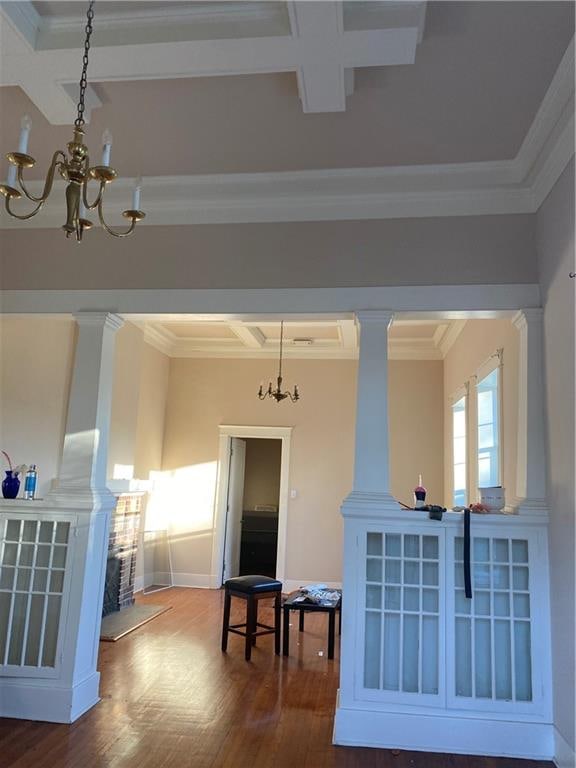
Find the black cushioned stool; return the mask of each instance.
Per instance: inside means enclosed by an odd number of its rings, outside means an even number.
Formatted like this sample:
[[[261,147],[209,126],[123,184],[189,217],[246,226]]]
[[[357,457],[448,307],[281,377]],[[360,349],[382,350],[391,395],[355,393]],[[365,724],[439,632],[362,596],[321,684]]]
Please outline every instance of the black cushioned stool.
[[[246,637],[245,650],[245,660],[250,660],[252,647],[256,642],[256,636],[275,633],[275,654],[280,655],[281,611],[281,597],[282,583],[272,578],[259,575],[248,575],[229,579],[224,583],[225,597],[222,636],[222,651],[227,651],[228,632],[232,632]],[[258,608],[258,601],[263,598],[274,599],[274,611],[275,619],[273,627],[258,622],[257,618]],[[231,600],[233,596],[247,601],[246,623],[230,625],[230,616]]]

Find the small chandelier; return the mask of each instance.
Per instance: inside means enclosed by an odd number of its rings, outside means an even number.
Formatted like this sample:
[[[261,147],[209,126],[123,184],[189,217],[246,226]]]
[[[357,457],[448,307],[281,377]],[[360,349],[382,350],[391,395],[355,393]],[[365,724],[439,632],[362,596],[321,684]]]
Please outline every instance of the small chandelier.
[[[272,383],[270,382],[266,391],[263,391],[263,387],[261,383],[258,393],[259,400],[263,400],[267,397],[273,398],[278,403],[287,398],[289,398],[293,402],[299,401],[300,397],[297,385],[294,386],[293,392],[286,391],[282,393],[282,361],[283,339],[283,322],[282,320],[280,331],[280,345],[279,368],[276,388],[272,389]]]
[[[0,186],[0,192],[5,198],[5,207],[10,216],[22,220],[30,219],[39,212],[51,193],[56,171],[67,183],[66,194],[67,219],[62,227],[68,239],[73,233],[79,243],[82,239],[83,232],[93,226],[91,221],[86,218],[86,211],[97,210],[100,223],[107,232],[116,237],[126,237],[134,231],[137,222],[146,216],[140,209],[141,179],[137,179],[133,193],[132,208],[124,211],[122,215],[131,222],[126,231],[115,231],[105,223],[102,208],[105,186],[117,177],[117,172],[109,165],[110,159],[111,137],[108,131],[104,132],[102,164],[91,168],[87,147],[84,143],[84,126],[85,94],[87,83],[88,56],[92,27],[94,0],[90,0],[87,12],[82,73],[80,81],[80,94],[72,141],[67,144],[69,157],[61,150],[55,151],[47,173],[42,194],[38,197],[30,194],[23,179],[23,169],[34,167],[36,160],[27,153],[31,121],[27,116],[22,119],[18,151],[6,154],[10,165],[7,183]],[[11,202],[22,197],[22,192],[28,200],[37,205],[30,213],[17,214],[11,208]],[[89,204],[87,190],[89,179],[99,183],[99,190],[94,201]],[[15,187],[17,177],[21,191]]]

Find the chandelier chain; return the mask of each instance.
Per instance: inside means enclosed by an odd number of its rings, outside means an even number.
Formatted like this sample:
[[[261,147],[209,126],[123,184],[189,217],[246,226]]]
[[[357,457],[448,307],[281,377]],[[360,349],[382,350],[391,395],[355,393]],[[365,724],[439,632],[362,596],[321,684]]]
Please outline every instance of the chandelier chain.
[[[77,128],[82,127],[85,123],[84,117],[85,105],[85,93],[87,85],[87,70],[89,61],[90,39],[93,29],[92,23],[94,16],[94,12],[93,8],[95,0],[90,0],[87,12],[87,21],[85,29],[86,36],[84,46],[83,64],[81,77],[79,85],[80,87],[80,95],[77,109],[78,115],[74,123]]]
[[[280,344],[279,365],[279,376],[281,379],[282,375],[282,360],[283,338],[283,321],[281,322],[280,337]]]

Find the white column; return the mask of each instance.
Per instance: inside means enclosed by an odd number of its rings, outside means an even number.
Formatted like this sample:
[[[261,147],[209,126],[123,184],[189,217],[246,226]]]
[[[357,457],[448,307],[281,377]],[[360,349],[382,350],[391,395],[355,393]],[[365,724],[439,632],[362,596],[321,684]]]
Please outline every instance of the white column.
[[[115,334],[124,321],[116,315],[102,312],[83,312],[75,316],[78,327],[78,336],[69,403],[63,453],[59,477],[59,490],[104,491],[106,487],[107,451],[112,393],[114,357]]]
[[[360,343],[357,388],[354,483],[352,491],[343,503],[341,510],[344,520],[343,591],[345,596],[342,622],[339,709],[353,705],[358,654],[363,655],[364,650],[355,646],[357,625],[364,620],[364,611],[355,598],[360,590],[362,566],[360,562],[359,543],[365,524],[372,522],[381,524],[386,517],[397,520],[402,518],[402,509],[390,493],[388,414],[388,330],[394,314],[389,311],[362,311],[356,313],[360,331]]]
[[[513,318],[513,322],[519,332],[519,366],[517,465],[515,510],[520,514],[547,514],[546,466],[544,384],[543,367],[544,363],[543,348],[543,310],[538,308],[520,310]]]
[[[394,314],[388,311],[363,311],[356,314],[360,330],[355,443],[355,459],[353,495],[375,494],[382,500],[393,501],[390,491],[388,407],[388,330]]]

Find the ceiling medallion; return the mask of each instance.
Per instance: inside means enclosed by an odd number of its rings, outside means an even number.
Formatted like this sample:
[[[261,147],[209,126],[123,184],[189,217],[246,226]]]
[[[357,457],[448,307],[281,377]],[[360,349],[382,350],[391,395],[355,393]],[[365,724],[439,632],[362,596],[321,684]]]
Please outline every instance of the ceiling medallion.
[[[263,400],[267,397],[271,397],[278,403],[289,397],[292,402],[297,402],[300,398],[300,396],[297,385],[294,386],[293,392],[288,391],[282,392],[282,362],[283,340],[283,320],[280,327],[280,344],[279,369],[277,379],[277,384],[275,389],[272,388],[272,383],[270,382],[266,391],[263,390],[263,386],[261,383],[258,393],[259,400]]]
[[[145,218],[145,213],[139,209],[142,180],[137,178],[133,192],[132,207],[121,214],[131,222],[126,231],[115,231],[105,223],[102,208],[105,187],[117,177],[117,172],[109,165],[112,140],[109,132],[105,131],[103,137],[103,151],[101,165],[91,167],[87,147],[84,142],[84,126],[85,94],[87,83],[88,56],[92,31],[93,10],[94,0],[89,1],[85,34],[83,64],[80,82],[80,94],[72,141],[67,144],[69,157],[60,149],[54,153],[46,177],[42,194],[38,197],[29,193],[23,179],[23,169],[34,167],[36,160],[27,153],[31,121],[26,115],[22,120],[18,151],[6,154],[10,164],[7,183],[0,186],[0,192],[5,198],[6,211],[13,217],[22,220],[30,219],[39,212],[51,193],[56,171],[68,183],[65,191],[67,212],[66,223],[62,226],[67,238],[74,234],[78,242],[82,241],[83,232],[94,225],[86,218],[87,212],[97,209],[99,221],[106,232],[116,237],[126,237],[134,231],[137,222]],[[18,214],[11,209],[11,201],[22,197],[22,193],[29,200],[37,205],[30,213]],[[99,191],[94,201],[89,204],[87,190],[89,180],[94,180],[99,183]],[[22,191],[16,188],[16,178]]]

